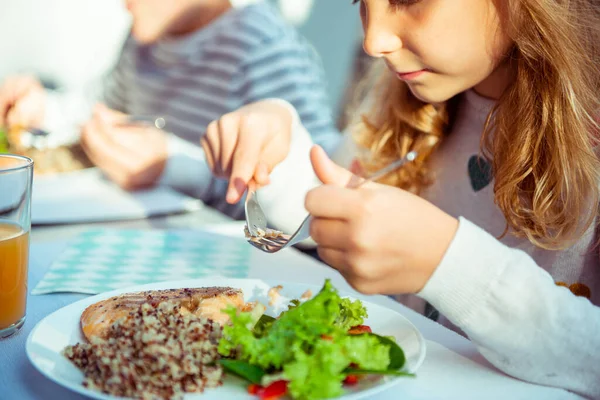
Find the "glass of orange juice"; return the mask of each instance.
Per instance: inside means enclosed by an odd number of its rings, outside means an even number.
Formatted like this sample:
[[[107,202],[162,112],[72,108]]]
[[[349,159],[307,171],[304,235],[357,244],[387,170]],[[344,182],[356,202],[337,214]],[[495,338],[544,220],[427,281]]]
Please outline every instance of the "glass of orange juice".
[[[23,326],[26,314],[27,284],[29,247],[29,235],[31,223],[31,199],[33,168],[33,161],[26,157],[7,154],[0,154],[0,339],[13,335]]]

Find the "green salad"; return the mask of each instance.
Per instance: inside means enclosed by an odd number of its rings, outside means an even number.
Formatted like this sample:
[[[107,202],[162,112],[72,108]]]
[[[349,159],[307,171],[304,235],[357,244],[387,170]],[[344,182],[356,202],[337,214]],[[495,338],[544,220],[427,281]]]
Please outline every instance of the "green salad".
[[[8,139],[7,136],[6,132],[2,129],[0,127],[0,153],[7,153],[9,149]]]
[[[287,311],[283,312],[277,319],[263,314],[262,311],[241,312],[232,307],[226,310],[232,323],[224,327],[223,336],[219,344],[219,352],[224,358],[219,361],[226,370],[250,381],[249,392],[265,399],[275,399],[287,393],[294,399],[321,399],[335,397],[343,394],[343,386],[356,383],[364,374],[413,375],[400,371],[406,362],[403,351],[392,339],[372,333],[370,328],[363,325],[367,312],[360,300],[353,301],[341,297],[328,279],[319,293],[307,302],[292,301]]]

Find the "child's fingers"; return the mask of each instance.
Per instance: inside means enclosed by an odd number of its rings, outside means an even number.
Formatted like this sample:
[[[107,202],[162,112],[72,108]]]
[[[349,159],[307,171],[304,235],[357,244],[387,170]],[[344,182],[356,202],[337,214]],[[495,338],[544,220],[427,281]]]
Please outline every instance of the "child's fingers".
[[[331,185],[322,185],[308,192],[305,199],[305,206],[308,212],[315,217],[346,220],[353,218],[354,212],[361,207],[362,199],[361,194],[358,190]]]
[[[351,172],[334,163],[320,146],[314,146],[311,150],[310,156],[314,171],[319,179],[325,184],[331,184],[344,187],[345,186],[354,186],[362,180]]]
[[[94,109],[94,113],[100,118],[101,118],[104,123],[112,125],[118,123],[123,122],[127,119],[127,115],[123,113],[109,108],[105,105],[101,103],[97,103]]]
[[[253,178],[257,185],[260,186],[265,186],[269,184],[270,182],[269,172],[269,168],[267,164],[263,162],[259,162],[257,167]]]
[[[11,107],[6,114],[5,121],[5,126],[9,128],[15,127],[15,126],[19,125],[20,115],[19,110],[15,107]]]
[[[207,137],[203,136],[200,141],[200,143],[204,151],[207,164],[208,164],[209,168],[214,175],[215,172],[215,164],[214,157],[210,144],[206,138]]]
[[[345,221],[337,219],[321,218],[315,218],[312,219],[310,226],[310,237],[321,247],[325,247],[342,251],[347,250],[351,242],[350,237],[350,225]]]
[[[0,126],[4,126],[8,125],[6,119],[10,109],[12,106],[12,101],[8,93],[7,94],[5,90],[1,90],[3,91],[0,91]]]
[[[17,102],[13,107],[9,109],[6,115],[6,127],[30,127],[32,118],[29,118],[30,111],[28,105],[22,100]]]
[[[254,175],[258,165],[262,147],[256,142],[256,135],[245,134],[244,132],[240,132],[238,139],[237,145],[234,152],[232,163],[230,182],[226,198],[229,203],[239,201],[246,189],[248,183]]]
[[[125,148],[117,141],[113,141],[113,138],[106,132],[105,127],[100,120],[93,119],[84,126],[81,137],[81,141],[87,154],[93,160],[97,160],[99,168],[108,170],[117,169],[131,170],[135,165],[136,161],[129,151]]]
[[[214,175],[222,177],[222,172],[220,168],[220,141],[219,126],[218,121],[212,121],[208,126],[205,134],[203,138],[210,152],[212,161],[211,162],[211,169]]]
[[[6,126],[11,127],[19,126],[22,127],[35,127],[39,124],[40,104],[41,99],[29,96],[28,98],[27,96],[20,99],[8,112],[6,116]]]
[[[218,123],[219,129],[219,145],[218,166],[224,175],[226,176],[232,172],[232,165],[234,154],[240,133],[239,118],[233,115],[226,115],[221,118]]]
[[[319,256],[324,263],[337,270],[341,272],[348,269],[348,257],[346,252],[336,249],[320,246],[317,249]]]

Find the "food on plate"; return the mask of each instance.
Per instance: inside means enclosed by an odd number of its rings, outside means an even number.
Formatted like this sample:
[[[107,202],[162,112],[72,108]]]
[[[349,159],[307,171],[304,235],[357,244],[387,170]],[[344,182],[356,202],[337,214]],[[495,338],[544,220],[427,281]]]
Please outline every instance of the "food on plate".
[[[34,161],[34,173],[38,175],[42,175],[67,172],[89,168],[92,164],[79,144],[75,143],[56,147],[51,147],[44,144],[45,138],[35,136],[21,128],[16,127],[7,132],[0,129],[0,153],[9,153],[26,156],[30,158]]]
[[[244,312],[231,307],[226,311],[231,316],[231,322],[224,326],[219,348],[221,355],[228,358],[220,361],[226,370],[241,376],[251,382],[248,391],[264,399],[289,394],[293,399],[320,399],[336,397],[343,394],[343,386],[356,384],[361,376],[369,374],[380,375],[411,375],[399,370],[404,366],[405,358],[403,351],[392,339],[374,334],[368,326],[363,325],[367,312],[361,301],[342,298],[330,282],[326,281],[324,286],[316,296],[304,302],[293,300],[288,309],[276,318],[265,315],[259,316],[252,312]]]
[[[405,361],[404,353],[393,339],[375,334],[364,322],[368,312],[361,301],[342,298],[328,279],[317,295],[310,299],[291,300],[286,311],[275,317],[265,314],[266,307],[259,303],[245,303],[241,290],[228,287],[188,288],[130,293],[112,297],[89,306],[81,315],[81,327],[87,341],[65,348],[64,355],[85,373],[84,386],[110,394],[145,399],[165,399],[180,398],[185,393],[197,393],[221,384],[224,371],[248,380],[248,392],[262,399],[276,400],[286,395],[294,399],[324,399],[342,395],[345,386],[355,385],[367,376],[371,378],[386,375],[406,376],[411,374],[402,371]],[[268,291],[268,295],[280,298],[283,287],[279,285]]]
[[[103,339],[94,335],[88,343],[81,343],[65,348],[64,355],[85,373],[83,386],[116,396],[144,399],[181,399],[184,393],[200,393],[206,388],[213,388],[222,384],[223,368],[216,362],[219,357],[217,348],[222,332],[221,326],[217,323],[191,313],[182,313],[182,304],[166,301],[153,306],[149,303],[137,304],[123,317],[113,323]]]
[[[279,300],[281,296],[280,292],[283,288],[283,286],[282,285],[278,285],[276,286],[271,288],[268,292],[269,301],[269,305],[272,306],[276,304]]]
[[[236,308],[251,307],[253,306],[244,304],[243,294],[241,290],[228,287],[210,287],[208,288],[190,288],[148,291],[135,293],[129,293],[109,298],[89,306],[83,313],[81,317],[81,327],[86,338],[90,340],[94,337],[104,338],[108,333],[111,325],[119,319],[125,317],[131,312],[137,310],[142,304],[147,303],[153,305],[166,301],[170,301],[180,305],[179,312],[184,315],[189,313],[206,318],[221,324],[228,322],[229,316],[222,311],[230,304]]]

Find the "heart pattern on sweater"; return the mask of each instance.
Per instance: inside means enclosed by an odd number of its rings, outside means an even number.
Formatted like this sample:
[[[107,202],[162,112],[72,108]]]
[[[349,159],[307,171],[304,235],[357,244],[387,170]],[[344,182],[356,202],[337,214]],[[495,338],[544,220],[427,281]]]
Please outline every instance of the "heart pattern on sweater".
[[[472,188],[476,192],[481,190],[490,184],[492,180],[492,169],[490,163],[482,157],[478,155],[474,155],[469,158],[468,164],[468,172]]]

